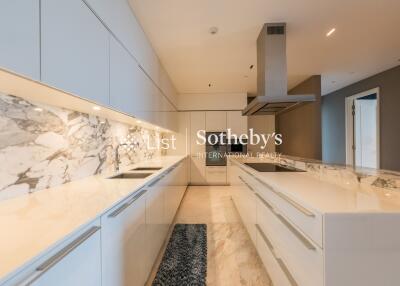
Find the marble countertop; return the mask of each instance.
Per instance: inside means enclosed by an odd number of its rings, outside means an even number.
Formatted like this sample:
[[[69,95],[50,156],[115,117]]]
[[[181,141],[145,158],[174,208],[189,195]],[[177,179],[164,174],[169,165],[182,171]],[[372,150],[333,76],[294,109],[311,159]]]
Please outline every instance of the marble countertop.
[[[246,170],[267,183],[276,190],[285,194],[292,199],[306,207],[321,213],[369,213],[373,212],[392,213],[396,213],[400,214],[400,192],[375,187],[370,185],[362,184],[358,181],[350,180],[344,183],[343,186],[334,183],[332,178],[325,178],[319,174],[318,176],[311,172],[259,172],[245,165],[246,162],[273,162],[273,160],[252,158],[234,158],[232,157],[228,159],[242,165]],[[330,176],[327,173],[326,177]]]
[[[43,253],[51,246],[61,241],[67,236],[100,216],[146,184],[168,168],[182,160],[185,156],[163,156],[124,168],[128,170],[138,166],[159,166],[164,167],[147,178],[131,180],[125,179],[106,179],[111,174],[94,176],[30,194],[0,202],[0,227],[1,231],[0,240],[0,281],[35,257]]]

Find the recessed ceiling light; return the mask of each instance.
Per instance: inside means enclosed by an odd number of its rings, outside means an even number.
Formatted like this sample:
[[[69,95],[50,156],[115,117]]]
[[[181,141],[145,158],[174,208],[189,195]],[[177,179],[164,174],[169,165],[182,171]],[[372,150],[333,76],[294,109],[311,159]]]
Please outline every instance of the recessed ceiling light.
[[[43,109],[39,107],[35,107],[37,108],[34,108],[34,111],[38,112],[42,112],[43,110]]]
[[[212,35],[214,35],[218,33],[218,28],[214,26],[209,29],[209,33]]]
[[[336,30],[337,29],[333,28],[331,30],[330,29],[326,35],[328,37],[332,35]]]
[[[92,110],[99,111],[101,110],[101,107],[97,106],[93,106],[92,108],[94,109]]]

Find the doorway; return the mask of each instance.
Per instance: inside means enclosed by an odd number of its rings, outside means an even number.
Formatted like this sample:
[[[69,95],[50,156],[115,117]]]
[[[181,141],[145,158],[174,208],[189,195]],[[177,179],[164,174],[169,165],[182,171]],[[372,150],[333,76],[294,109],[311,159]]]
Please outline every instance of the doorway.
[[[346,164],[358,167],[372,168],[379,169],[379,88],[375,88],[346,98]]]

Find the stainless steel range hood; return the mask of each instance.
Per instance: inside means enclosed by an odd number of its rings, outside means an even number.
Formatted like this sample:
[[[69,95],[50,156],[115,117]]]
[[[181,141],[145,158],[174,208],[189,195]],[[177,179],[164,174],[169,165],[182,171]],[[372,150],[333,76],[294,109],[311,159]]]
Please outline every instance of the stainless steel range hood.
[[[315,93],[307,91],[307,94],[293,94],[293,92],[288,93],[287,86],[287,72],[286,49],[286,23],[267,23],[263,27],[257,40],[257,91],[258,95],[253,99],[243,111],[243,115],[263,115],[278,114],[295,108],[306,102],[315,101],[316,98]]]

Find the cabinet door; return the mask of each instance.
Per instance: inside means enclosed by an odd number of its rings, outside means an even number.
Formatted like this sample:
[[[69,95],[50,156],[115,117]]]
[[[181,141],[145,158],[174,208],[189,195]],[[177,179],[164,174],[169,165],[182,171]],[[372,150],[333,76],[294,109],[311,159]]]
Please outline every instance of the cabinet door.
[[[156,260],[166,235],[165,229],[164,208],[164,187],[163,176],[161,176],[148,185],[147,189],[148,191],[146,201],[146,257],[145,261],[146,273],[149,274]]]
[[[224,111],[208,111],[210,112],[206,112],[206,129],[208,132],[212,132],[219,131],[219,132],[226,131],[227,126],[226,119],[226,112]]]
[[[190,173],[191,171],[190,178],[190,183],[193,185],[204,185],[207,183],[206,178],[206,173],[205,158],[203,157],[197,157],[194,155],[192,155],[191,160]]]
[[[19,284],[18,285],[46,286],[50,285],[69,286],[83,285],[92,286],[96,286],[101,285],[101,238],[99,221],[98,220],[75,235],[64,244],[58,247],[56,251],[51,253],[42,261],[34,267],[33,275]]]
[[[109,105],[109,33],[94,14],[91,11],[81,0],[41,0],[41,47],[42,81],[50,85],[104,105]]]
[[[40,80],[40,56],[39,33],[39,0],[13,0],[11,1],[1,1],[0,14],[0,36],[1,40],[0,49],[0,67],[11,70],[14,72],[24,75],[36,80]]]
[[[141,77],[141,72],[136,62],[114,37],[110,37],[110,105],[114,108],[130,115],[137,116],[137,111],[141,108],[134,104],[141,104],[138,97],[146,95],[140,93]]]
[[[198,131],[203,130],[204,132],[206,127],[205,125],[206,115],[205,117],[205,112],[191,112],[190,117],[190,130],[191,154],[194,155],[197,153],[201,152],[205,152],[205,145],[201,144],[197,144],[198,137],[197,135]],[[205,136],[205,133],[202,134]]]
[[[101,217],[102,229],[102,286],[127,285],[144,285],[145,281],[147,277],[143,263],[146,257],[145,246],[145,216],[146,190],[142,189],[135,194]]]
[[[227,129],[231,129],[231,133],[236,135],[239,136],[242,134],[248,134],[247,127],[247,116],[242,116],[242,112],[240,111],[228,111],[227,114]]]

